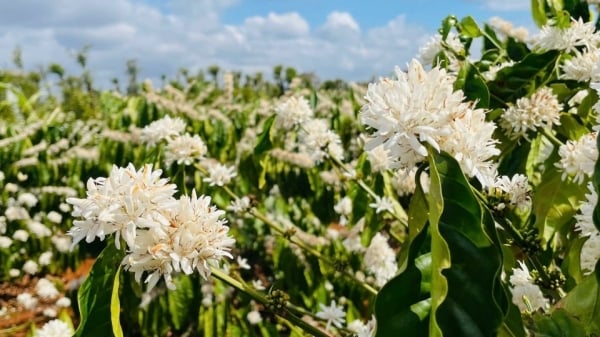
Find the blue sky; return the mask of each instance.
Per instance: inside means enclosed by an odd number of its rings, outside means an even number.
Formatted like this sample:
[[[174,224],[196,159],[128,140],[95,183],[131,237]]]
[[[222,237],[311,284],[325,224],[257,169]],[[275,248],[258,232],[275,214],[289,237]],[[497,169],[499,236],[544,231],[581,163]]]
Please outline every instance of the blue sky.
[[[74,73],[78,71],[73,55],[85,45],[90,45],[89,66],[95,78],[104,86],[114,77],[123,78],[126,60],[135,59],[140,67],[141,77],[157,81],[161,75],[174,76],[181,67],[194,71],[217,63],[221,68],[251,73],[259,71],[269,75],[274,65],[281,64],[317,74],[321,79],[369,80],[374,77],[390,75],[396,65],[404,65],[418,54],[418,50],[439,28],[441,20],[450,13],[460,17],[470,15],[481,23],[496,15],[517,26],[524,26],[531,31],[535,29],[531,19],[528,0],[368,0],[64,0],[0,1],[0,67],[11,67],[12,50],[17,46],[21,47],[26,68],[35,69],[56,61]]]

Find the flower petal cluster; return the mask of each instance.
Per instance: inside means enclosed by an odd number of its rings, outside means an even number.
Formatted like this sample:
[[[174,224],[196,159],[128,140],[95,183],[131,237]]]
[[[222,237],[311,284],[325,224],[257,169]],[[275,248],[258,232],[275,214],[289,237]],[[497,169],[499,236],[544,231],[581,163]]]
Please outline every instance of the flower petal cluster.
[[[168,166],[175,162],[180,165],[190,165],[196,161],[204,158],[208,150],[205,144],[199,136],[197,135],[184,134],[168,140],[165,150],[165,156],[164,160],[166,165]]]
[[[580,206],[580,214],[575,215],[576,221],[575,228],[579,230],[581,235],[587,237],[587,238],[582,247],[580,254],[580,262],[582,271],[586,274],[588,274],[594,271],[596,263],[600,257],[600,233],[595,226],[593,220],[593,213],[598,201],[598,195],[591,181],[588,185],[588,192],[586,195],[586,199]]]
[[[375,284],[379,287],[381,287],[394,276],[398,270],[396,259],[396,255],[393,249],[389,245],[386,238],[382,234],[378,233],[372,238],[371,242],[364,255],[363,264],[367,270],[375,276]]]
[[[500,125],[511,139],[518,139],[522,137],[528,140],[527,132],[536,130],[538,128],[544,128],[548,129],[555,125],[560,125],[560,113],[562,109],[562,104],[558,101],[558,97],[547,86],[539,89],[529,97],[523,97],[518,99],[514,105],[509,106],[501,116]]]
[[[538,285],[535,284],[527,266],[521,261],[519,261],[519,268],[513,268],[513,273],[510,277],[512,300],[515,305],[523,312],[531,312],[540,309],[544,309],[549,305],[549,301],[543,295]]]
[[[159,120],[154,121],[142,129],[140,137],[141,141],[149,146],[154,145],[158,143],[163,140],[168,140],[173,138],[181,134],[186,128],[186,124],[183,119],[179,118],[171,118],[170,116],[166,116]]]
[[[121,238],[126,242],[128,252],[122,263],[125,269],[134,272],[136,280],[140,281],[142,274],[147,273],[145,281],[151,290],[163,276],[169,288],[174,287],[171,274],[175,272],[190,274],[195,270],[205,277],[210,274],[210,264],[217,264],[223,256],[231,258],[229,251],[235,240],[229,236],[226,221],[219,218],[225,213],[210,205],[211,199],[207,196],[197,196],[195,190],[190,197],[186,196],[175,199],[176,186],[161,176],[162,170],[153,170],[150,164],[138,170],[131,164],[125,168],[114,166],[109,176],[88,180],[87,198],[68,198],[67,202],[73,205],[73,216],[81,218],[74,221],[69,233],[73,238],[73,245],[84,239],[89,243],[96,238],[104,239],[108,235],[115,233],[115,245],[120,249]]]
[[[343,325],[345,320],[346,314],[342,306],[338,306],[333,299],[328,307],[320,303],[319,305],[321,309],[320,311],[316,313],[317,317],[327,321],[326,330],[329,330],[332,324],[333,325],[340,329]]]
[[[590,177],[594,172],[594,167],[598,157],[598,150],[596,144],[597,133],[593,132],[583,136],[574,141],[572,140],[567,141],[567,143],[560,146],[558,151],[560,158],[559,162],[554,165],[557,167],[563,172],[562,177],[563,181],[568,176],[573,176],[576,183],[582,183],[586,177]]]
[[[487,176],[495,170],[491,158],[499,153],[492,136],[495,127],[493,123],[485,121],[485,112],[481,109],[474,109],[472,103],[465,102],[464,93],[460,90],[454,90],[455,77],[449,74],[443,69],[436,67],[427,72],[417,60],[412,60],[406,73],[396,67],[396,80],[384,78],[375,83],[370,83],[365,98],[367,102],[360,111],[361,122],[372,131],[371,136],[364,148],[369,152],[382,144],[390,159],[389,168],[411,169],[418,163],[424,161],[427,155],[426,144],[438,151],[447,151],[457,159],[465,172],[471,177],[484,178],[490,180]]]
[[[275,109],[277,115],[276,122],[277,127],[285,130],[289,130],[307,121],[312,118],[314,113],[310,106],[308,101],[303,97],[289,97],[282,101]]]
[[[498,189],[507,195],[510,205],[521,210],[525,210],[531,207],[531,197],[530,199],[531,188],[529,184],[527,176],[521,174],[517,174],[512,177],[504,176],[497,177],[491,189]]]
[[[344,151],[341,145],[341,140],[335,132],[331,130],[327,122],[322,119],[310,119],[303,124],[299,137],[302,152],[308,153],[316,163],[320,163],[323,159],[331,157],[339,160],[343,159]]]
[[[592,49],[594,50],[581,52],[577,51],[574,57],[565,61],[561,66],[562,73],[561,77],[568,80],[575,80],[580,82],[595,81],[600,81],[600,49]]]
[[[556,26],[556,22],[551,21],[541,29],[541,30],[533,39],[533,47],[542,50],[560,50],[568,52],[576,51],[576,47],[584,47],[589,50],[597,47],[600,43],[600,34],[596,33],[594,23],[592,22],[585,22],[580,18],[577,20],[572,19],[570,27],[564,28]]]
[[[59,319],[55,319],[46,323],[40,328],[35,330],[34,337],[61,337],[72,336],[74,332],[69,324]]]

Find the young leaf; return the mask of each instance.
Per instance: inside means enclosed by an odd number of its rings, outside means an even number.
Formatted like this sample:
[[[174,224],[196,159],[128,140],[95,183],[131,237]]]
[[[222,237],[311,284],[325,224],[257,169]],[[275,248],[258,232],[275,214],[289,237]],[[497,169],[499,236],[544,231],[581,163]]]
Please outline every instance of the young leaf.
[[[107,336],[107,331],[112,331],[112,335],[116,337],[123,336],[121,326],[118,321],[120,310],[118,295],[120,264],[124,254],[118,250],[110,240],[107,245],[97,258],[87,278],[86,278],[78,292],[78,301],[80,312],[80,323],[75,333],[75,337],[99,336]]]

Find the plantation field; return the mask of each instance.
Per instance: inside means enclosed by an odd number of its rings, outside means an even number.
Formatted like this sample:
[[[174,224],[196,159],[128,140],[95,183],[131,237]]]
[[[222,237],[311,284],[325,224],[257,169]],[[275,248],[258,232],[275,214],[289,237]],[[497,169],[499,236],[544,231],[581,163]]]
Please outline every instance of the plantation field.
[[[17,67],[0,71],[0,336],[509,336],[600,336],[600,214],[597,205],[600,171],[598,156],[600,33],[596,32],[591,3],[576,1],[532,1],[534,18],[541,31],[529,34],[501,20],[479,24],[470,17],[444,19],[440,30],[412,61],[369,83],[322,80],[289,67],[276,66],[271,74],[244,74],[214,66],[196,73],[185,71],[160,83],[138,82],[132,67],[127,88],[98,89],[85,65],[86,53],[79,54],[82,74],[68,74],[56,63],[34,73]]]

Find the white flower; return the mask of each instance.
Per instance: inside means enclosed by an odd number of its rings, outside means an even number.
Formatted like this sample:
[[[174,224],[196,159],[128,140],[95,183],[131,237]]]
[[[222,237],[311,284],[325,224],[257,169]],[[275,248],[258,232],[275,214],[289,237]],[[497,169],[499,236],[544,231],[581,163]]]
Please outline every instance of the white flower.
[[[578,20],[572,20],[570,27],[564,29],[556,26],[554,21],[549,21],[533,39],[533,47],[543,50],[563,50],[567,52],[575,51],[577,47],[582,46],[589,50],[598,46],[600,42],[600,35],[595,32],[594,22],[584,22],[581,18]]]
[[[576,183],[582,183],[586,177],[590,177],[594,172],[594,167],[598,157],[598,151],[596,145],[597,134],[594,132],[580,137],[577,141],[569,140],[567,143],[560,146],[559,151],[560,161],[554,165],[559,168],[559,170],[563,171],[562,177],[563,181],[567,176],[573,176]]]
[[[561,78],[579,81],[580,82],[596,81],[600,80],[600,50],[594,48],[593,50],[584,52],[577,51],[575,56],[571,59],[567,59],[561,67],[563,74],[561,74]]]
[[[263,283],[260,279],[255,279],[257,280],[252,280],[252,286],[257,290],[265,290],[266,288]]]
[[[505,131],[507,135],[513,139],[517,139],[523,137],[528,140],[527,132],[536,130],[538,127],[549,129],[554,125],[560,125],[560,114],[562,107],[558,100],[557,96],[553,94],[552,90],[548,87],[544,87],[539,89],[529,97],[522,97],[518,99],[514,105],[510,105],[501,116],[500,125]]]
[[[8,221],[19,220],[29,219],[30,217],[28,211],[24,208],[20,206],[9,206],[6,210],[4,214],[6,218]]]
[[[27,192],[23,193],[21,193],[18,197],[18,203],[22,205],[24,205],[30,208],[35,206],[38,202],[38,199],[34,194]]]
[[[352,200],[348,197],[346,196],[342,198],[334,205],[334,211],[338,214],[345,216],[349,216],[352,212],[353,207],[352,204]]]
[[[9,271],[9,276],[13,278],[15,278],[19,276],[20,276],[21,272],[20,270],[15,268],[11,268]]]
[[[503,62],[499,64],[490,66],[488,70],[482,74],[485,79],[489,81],[493,81],[496,77],[498,72],[503,69],[506,68],[510,67],[514,65],[514,61],[510,60],[509,61]]]
[[[275,110],[277,114],[276,121],[276,126],[281,129],[288,130],[292,129],[295,125],[300,125],[310,119],[311,119],[314,113],[310,107],[308,101],[303,97],[289,97],[276,106]]]
[[[597,261],[600,259],[600,233],[596,231],[594,234],[590,235],[588,239],[584,243],[581,250],[580,257],[580,261],[582,272],[585,274],[590,274],[594,272]]]
[[[18,229],[13,233],[13,237],[11,237],[15,240],[24,242],[28,241],[29,237],[29,233],[26,231],[22,229]]]
[[[390,168],[390,162],[389,151],[384,148],[383,144],[382,144],[372,149],[367,151],[366,152],[373,172],[379,172],[384,171]]]
[[[162,140],[168,140],[182,133],[185,129],[186,125],[184,121],[180,118],[175,118],[173,119],[166,115],[163,119],[157,120],[144,127],[141,132],[140,139],[142,142],[148,145],[152,145],[156,144]]]
[[[356,337],[372,337],[375,335],[376,321],[375,317],[373,316],[365,325],[359,320],[355,320],[348,325],[348,329],[356,334]]]
[[[53,254],[52,251],[48,251],[41,253],[38,259],[38,263],[42,266],[46,266],[50,264],[52,261]]]
[[[598,195],[593,185],[590,181],[587,186],[588,188],[588,193],[586,193],[586,200],[580,204],[580,214],[576,214],[575,217],[577,221],[575,227],[580,231],[582,236],[588,236],[593,235],[598,233],[593,221],[593,213],[595,208],[598,201]]]
[[[227,166],[219,163],[219,164],[210,165],[208,168],[209,177],[204,178],[203,181],[209,183],[210,186],[223,186],[229,184],[233,178],[237,176],[237,173],[234,166]]]
[[[397,270],[396,255],[393,249],[389,245],[387,239],[378,232],[372,239],[370,244],[365,253],[363,261],[363,265],[366,269],[368,271],[375,276],[375,283],[378,287],[382,287],[389,280],[396,275]]]
[[[71,211],[71,206],[67,203],[62,202],[59,206],[60,211],[67,213]]]
[[[519,268],[513,268],[513,274],[511,275],[509,280],[511,285],[512,300],[514,304],[518,306],[521,312],[532,312],[540,308],[544,309],[549,305],[549,301],[544,297],[539,287],[534,282],[526,265],[521,261],[519,261]]]
[[[317,163],[322,162],[324,158],[328,158],[330,157],[341,160],[343,157],[343,150],[339,136],[329,128],[328,122],[322,119],[311,119],[302,124],[302,128],[299,135],[301,146],[301,151],[310,154],[311,158]]]
[[[241,258],[243,257],[239,256],[236,259],[237,263],[239,267],[239,268],[248,270],[252,268],[251,267],[248,263],[246,258]]]
[[[168,166],[175,162],[180,165],[190,165],[197,160],[203,159],[207,152],[207,148],[205,144],[198,135],[191,135],[186,133],[186,134],[169,139],[165,148],[165,155],[164,160],[166,165]]]
[[[66,297],[62,296],[64,297],[59,298],[55,303],[56,306],[64,308],[67,308],[71,306],[71,302],[70,298]]]
[[[326,330],[329,330],[332,324],[338,328],[341,328],[344,323],[346,314],[342,306],[338,306],[333,299],[328,307],[320,303],[319,304],[321,310],[315,314],[320,319],[326,320]]]
[[[26,273],[32,275],[36,274],[39,270],[39,266],[38,265],[35,261],[31,260],[27,260],[22,267],[22,270]]]
[[[65,322],[58,319],[54,319],[44,324],[42,328],[36,330],[34,336],[35,337],[65,337],[72,336],[74,332],[70,326]]]
[[[457,34],[453,32],[449,32],[443,42],[441,34],[436,34],[429,39],[426,44],[419,48],[419,59],[424,64],[431,65],[435,65],[434,62],[437,55],[444,50],[449,50],[450,52],[446,54],[451,64],[456,63],[457,60],[453,53],[460,53],[464,52],[464,47]]]
[[[43,299],[53,299],[59,296],[60,294],[53,282],[45,278],[40,278],[42,279],[39,279],[36,285],[36,295]]]
[[[18,303],[28,310],[34,309],[37,305],[38,303],[38,299],[30,294],[30,293],[25,292],[20,294],[16,297]]]
[[[495,127],[493,123],[485,121],[485,112],[481,109],[473,109],[473,103],[464,102],[464,93],[460,90],[454,90],[455,77],[449,74],[443,69],[436,67],[427,72],[418,61],[414,60],[410,63],[406,74],[396,67],[396,80],[384,78],[378,82],[369,84],[365,98],[367,102],[361,109],[360,120],[373,133],[365,145],[365,150],[369,151],[381,145],[388,151],[390,161],[389,168],[412,169],[416,164],[425,160],[427,155],[427,144],[436,151],[447,151],[458,160],[466,174],[482,179],[487,178],[493,170],[493,165],[490,161],[491,157],[499,153],[492,136]]]
[[[250,198],[246,196],[231,201],[231,204],[226,209],[235,213],[239,213],[240,214],[250,209]]]
[[[12,242],[13,242],[11,238],[4,236],[0,236],[0,249],[5,249],[9,248],[12,244]]]
[[[47,215],[47,219],[52,222],[58,224],[60,224],[62,221],[62,215],[59,213],[55,211],[50,211]]]
[[[70,251],[72,246],[72,241],[70,237],[69,236],[61,235],[54,235],[50,239],[54,246],[58,252],[65,253]]]
[[[255,325],[260,323],[262,322],[262,318],[260,312],[256,310],[251,310],[253,311],[249,311],[246,317],[248,321],[251,325]]]
[[[391,199],[386,196],[381,197],[379,196],[375,196],[376,200],[372,203],[369,204],[369,207],[375,208],[377,214],[384,211],[392,213],[393,211],[393,204]]]
[[[55,318],[57,315],[57,310],[51,307],[48,307],[43,310],[44,317],[45,316],[51,318]]]
[[[48,237],[52,235],[52,231],[42,223],[38,221],[29,219],[28,221],[27,219],[27,227],[30,233],[31,232],[35,236],[40,238],[44,237]]]
[[[130,248],[133,246],[138,228],[160,227],[160,224],[165,222],[165,218],[162,213],[164,208],[168,208],[176,200],[172,197],[176,190],[176,186],[168,183],[167,179],[161,178],[161,170],[152,170],[152,165],[146,165],[138,171],[131,164],[124,168],[114,166],[108,178],[101,177],[95,179],[89,178],[87,185],[87,199],[67,198],[67,202],[74,206],[72,215],[83,219],[73,221],[73,226],[67,233],[73,237],[73,246],[85,238],[87,242],[92,242],[96,237],[103,240],[106,235],[116,233],[115,245],[120,249],[120,237],[122,237]]]
[[[229,251],[236,240],[228,236],[229,227],[225,226],[226,220],[220,218],[225,212],[210,205],[211,198],[207,196],[197,197],[194,189],[190,197],[183,196],[168,208],[163,210],[166,224],[161,228],[153,228],[139,233],[135,238],[135,243],[129,247],[131,251],[122,259],[125,269],[135,273],[135,279],[140,282],[142,274],[149,273],[145,280],[148,285],[148,290],[152,289],[162,276],[169,288],[173,289],[172,272],[182,272],[189,275],[195,270],[199,272],[202,277],[206,279],[211,272],[210,265],[218,265],[222,257],[232,257]]]
[[[530,195],[531,189],[528,182],[528,178],[522,174],[516,174],[512,177],[504,176],[497,177],[493,185],[490,189],[493,190],[496,188],[507,194],[511,205],[521,210],[526,210],[530,208],[531,204],[531,200]]]

